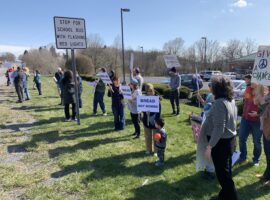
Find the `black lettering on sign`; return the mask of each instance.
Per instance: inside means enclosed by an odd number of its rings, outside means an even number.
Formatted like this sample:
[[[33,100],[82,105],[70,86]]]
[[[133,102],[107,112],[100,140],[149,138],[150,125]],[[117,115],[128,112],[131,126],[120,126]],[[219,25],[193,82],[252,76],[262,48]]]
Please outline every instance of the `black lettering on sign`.
[[[57,38],[64,39],[66,38],[65,35],[57,35]]]
[[[261,50],[257,52],[257,57],[263,57],[261,58],[268,57],[270,56],[270,51],[266,50]]]
[[[62,19],[61,21],[60,19],[60,24],[70,24],[70,20],[66,19]]]
[[[67,42],[59,42],[60,46],[67,46]]]
[[[76,28],[76,32],[84,32],[84,28]]]
[[[57,31],[64,32],[73,32],[72,28],[61,27],[57,27]]]
[[[77,25],[77,26],[81,24],[81,22],[76,20],[77,21],[73,21],[73,25]]]

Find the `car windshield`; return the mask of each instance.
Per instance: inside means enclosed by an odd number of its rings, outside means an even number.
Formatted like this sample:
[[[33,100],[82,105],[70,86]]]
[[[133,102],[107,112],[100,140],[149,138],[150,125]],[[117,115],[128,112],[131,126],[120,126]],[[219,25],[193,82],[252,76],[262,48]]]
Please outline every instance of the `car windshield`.
[[[242,82],[233,82],[234,88],[237,88],[241,83]]]
[[[182,75],[181,78],[182,81],[188,81],[192,80],[192,75]]]

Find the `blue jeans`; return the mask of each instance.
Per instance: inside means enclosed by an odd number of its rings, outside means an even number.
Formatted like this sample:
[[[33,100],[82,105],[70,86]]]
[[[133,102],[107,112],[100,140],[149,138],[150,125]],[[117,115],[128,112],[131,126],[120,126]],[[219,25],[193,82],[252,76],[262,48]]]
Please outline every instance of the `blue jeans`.
[[[270,140],[268,140],[264,137],[263,136],[264,150],[266,157],[266,169],[263,175],[265,179],[270,180]]]
[[[96,91],[94,95],[93,109],[93,113],[97,113],[97,107],[99,103],[101,109],[103,113],[107,113],[106,112],[104,101],[104,94],[106,93]]]
[[[242,160],[242,161],[247,159],[247,147],[246,142],[248,138],[250,131],[252,134],[254,147],[253,152],[253,161],[254,163],[258,163],[259,162],[262,149],[261,140],[262,136],[262,132],[260,129],[260,121],[249,121],[245,119],[242,118],[240,126],[239,140],[240,152],[241,152],[240,156],[240,160]]]
[[[112,109],[114,117],[114,122],[115,130],[123,130],[125,127],[125,117],[124,106],[119,106],[117,107],[113,106]]]
[[[25,100],[29,100],[31,98],[29,92],[28,87],[24,87],[24,98]]]

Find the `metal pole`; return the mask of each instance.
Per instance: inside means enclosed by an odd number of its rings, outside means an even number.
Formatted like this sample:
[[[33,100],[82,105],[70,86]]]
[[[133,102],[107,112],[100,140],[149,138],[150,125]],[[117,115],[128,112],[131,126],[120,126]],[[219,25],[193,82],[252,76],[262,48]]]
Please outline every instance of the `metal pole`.
[[[141,54],[142,52],[141,57],[141,68],[145,68],[143,66],[143,46],[141,47],[142,51]]]
[[[66,49],[66,61],[68,61],[68,49]]]
[[[207,40],[205,36],[204,40],[205,38],[205,56],[204,60],[205,64],[205,71],[207,67],[207,61],[206,48],[207,48],[206,45],[206,40]]]
[[[76,114],[77,120],[77,124],[80,125],[80,121],[79,108],[79,99],[78,88],[77,73],[76,66],[76,62],[74,54],[74,49],[71,49],[72,65],[72,69],[74,78],[75,88],[76,104],[75,103],[76,109]]]
[[[126,84],[125,77],[125,64],[124,49],[124,40],[123,25],[123,12],[121,7],[121,26],[122,40],[122,61],[123,75],[123,82],[124,86]]]

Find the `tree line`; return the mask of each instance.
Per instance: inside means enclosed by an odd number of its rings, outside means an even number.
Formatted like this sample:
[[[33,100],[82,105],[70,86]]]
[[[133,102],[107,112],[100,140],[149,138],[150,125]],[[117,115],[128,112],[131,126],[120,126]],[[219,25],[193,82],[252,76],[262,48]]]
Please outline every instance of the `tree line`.
[[[196,64],[199,70],[206,70],[206,69],[226,71],[228,70],[228,64],[233,60],[251,54],[257,50],[257,45],[255,40],[248,38],[242,41],[237,39],[232,39],[221,45],[218,41],[206,39],[206,41],[201,39],[186,47],[185,42],[180,36],[164,43],[162,50],[149,50],[142,52],[140,48],[134,50],[130,48],[125,49],[125,62],[126,72],[128,69],[131,51],[134,55],[134,66],[140,68],[144,76],[162,76],[167,75],[167,71],[163,57],[166,54],[172,54],[177,56],[181,65],[180,71],[183,73],[194,73]],[[121,37],[117,36],[112,44],[108,46],[98,34],[90,34],[87,39],[87,48],[82,50],[76,50],[76,57],[77,69],[79,73],[92,75],[96,73],[99,68],[104,67],[110,70],[114,70],[117,74],[121,75],[122,71],[122,62]],[[34,70],[39,69],[44,74],[51,74],[55,72],[58,67],[65,68],[71,68],[71,58],[69,51],[56,52],[55,46],[51,45],[33,49],[27,50],[21,55],[19,57],[30,69]],[[11,61],[15,60],[15,56],[10,53],[5,53],[0,56],[0,60],[5,61],[3,60]]]

